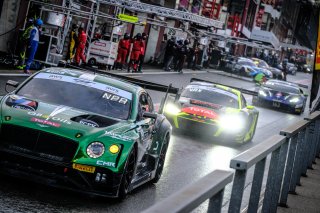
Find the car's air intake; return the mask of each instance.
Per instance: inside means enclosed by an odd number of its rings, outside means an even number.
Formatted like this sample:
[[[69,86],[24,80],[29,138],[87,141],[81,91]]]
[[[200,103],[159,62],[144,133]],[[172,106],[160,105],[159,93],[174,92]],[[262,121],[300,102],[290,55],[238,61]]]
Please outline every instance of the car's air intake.
[[[27,155],[44,158],[51,160],[63,162],[70,162],[73,158],[77,150],[78,146],[78,142],[57,135],[25,127],[13,125],[4,124],[1,126],[0,139],[0,147],[11,150],[22,154]]]

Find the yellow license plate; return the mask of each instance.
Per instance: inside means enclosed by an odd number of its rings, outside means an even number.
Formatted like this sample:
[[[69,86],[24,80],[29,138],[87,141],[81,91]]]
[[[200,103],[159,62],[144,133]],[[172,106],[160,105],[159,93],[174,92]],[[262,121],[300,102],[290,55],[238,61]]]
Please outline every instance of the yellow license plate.
[[[78,164],[73,164],[73,169],[75,169],[83,172],[94,173],[95,169],[95,168],[94,166],[90,166]]]

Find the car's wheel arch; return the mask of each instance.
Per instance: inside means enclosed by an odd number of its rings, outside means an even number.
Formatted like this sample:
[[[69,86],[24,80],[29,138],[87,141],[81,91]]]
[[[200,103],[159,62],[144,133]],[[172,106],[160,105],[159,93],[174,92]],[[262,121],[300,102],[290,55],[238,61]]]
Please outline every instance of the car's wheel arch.
[[[159,154],[161,151],[163,144],[163,139],[168,136],[171,137],[171,133],[172,129],[171,125],[167,119],[163,119],[159,125],[157,130],[155,131],[159,131],[159,132],[155,138],[154,137],[154,142],[157,143],[157,142],[160,143],[160,147],[157,149],[155,154]]]
[[[137,160],[138,148],[138,144],[136,143],[134,143],[126,159],[125,165],[123,171],[123,172],[120,183],[118,194],[118,199],[122,200],[123,199],[124,199],[131,190],[131,183],[129,183],[126,187],[125,185],[125,181],[126,175],[125,177],[130,161],[129,163],[132,154],[133,156],[134,154],[135,160],[133,167],[134,167],[133,170],[132,177],[130,181],[134,178],[136,172],[137,166]]]

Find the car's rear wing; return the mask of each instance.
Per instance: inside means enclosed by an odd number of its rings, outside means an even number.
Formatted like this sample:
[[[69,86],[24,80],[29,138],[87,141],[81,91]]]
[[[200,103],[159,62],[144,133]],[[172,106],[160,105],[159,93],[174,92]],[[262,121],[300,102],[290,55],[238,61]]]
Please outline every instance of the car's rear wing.
[[[215,85],[219,85],[228,87],[234,89],[239,90],[241,93],[250,95],[254,96],[258,96],[258,92],[257,91],[253,91],[241,88],[239,88],[232,86],[226,85],[219,83],[214,82],[202,79],[195,78],[191,78],[190,82],[200,82],[211,83]]]

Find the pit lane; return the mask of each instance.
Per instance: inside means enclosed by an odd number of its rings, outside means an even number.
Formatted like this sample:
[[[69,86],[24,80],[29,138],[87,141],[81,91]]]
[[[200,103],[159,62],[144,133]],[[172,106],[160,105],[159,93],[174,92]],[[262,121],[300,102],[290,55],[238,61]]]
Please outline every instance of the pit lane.
[[[277,134],[283,128],[303,118],[303,116],[294,115],[258,107],[260,113],[256,133],[252,142],[241,146],[225,145],[181,135],[173,135],[171,139],[164,170],[163,176],[157,184],[147,184],[136,190],[131,194],[122,202],[115,202],[114,200],[99,198],[91,198],[73,193],[41,186],[24,181],[19,181],[6,177],[0,177],[0,209],[4,212],[140,212],[160,200],[168,196],[188,184],[205,175],[215,169],[229,169],[229,162],[231,158],[262,141],[273,134]],[[191,77],[195,77],[209,80],[229,85],[251,89],[255,89],[255,84],[247,79],[238,79],[233,77],[221,75],[218,71],[214,73],[172,74],[144,75],[134,76],[137,78],[163,84],[173,83],[173,86],[180,88],[188,83]],[[310,85],[311,79],[311,75],[298,72],[297,76],[288,76],[289,81],[302,83]],[[26,77],[8,77],[0,76],[0,94],[4,93],[4,88],[5,82],[9,79],[20,81]],[[154,103],[158,104],[163,96],[163,93],[150,91]],[[248,104],[251,104],[251,96],[246,96]],[[225,192],[226,196],[231,191],[229,186]],[[205,205],[194,211],[201,212]]]

